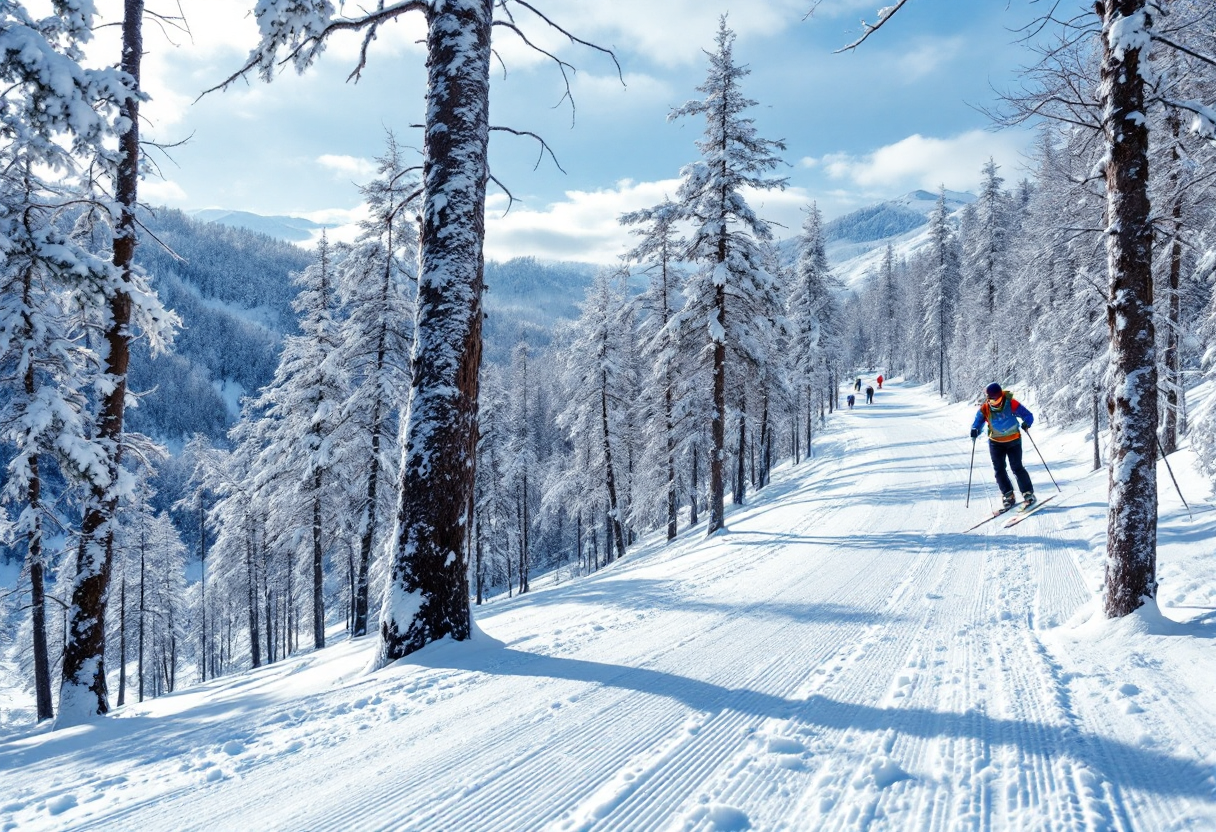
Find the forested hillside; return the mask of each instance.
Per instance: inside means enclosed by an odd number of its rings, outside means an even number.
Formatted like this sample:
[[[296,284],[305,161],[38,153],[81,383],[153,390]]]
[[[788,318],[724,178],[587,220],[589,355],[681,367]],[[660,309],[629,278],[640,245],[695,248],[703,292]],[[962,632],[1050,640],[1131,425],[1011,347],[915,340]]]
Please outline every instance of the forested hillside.
[[[130,413],[131,427],[179,447],[186,438],[197,432],[220,442],[239,413],[238,396],[252,393],[271,380],[282,336],[296,329],[291,303],[296,293],[289,275],[304,268],[310,260],[309,253],[293,245],[256,232],[192,219],[181,211],[159,208],[142,218],[145,226],[136,255],[137,263],[146,270],[165,305],[177,312],[183,322],[170,353],[153,356],[141,341],[132,362],[131,388],[141,394],[139,406]]]

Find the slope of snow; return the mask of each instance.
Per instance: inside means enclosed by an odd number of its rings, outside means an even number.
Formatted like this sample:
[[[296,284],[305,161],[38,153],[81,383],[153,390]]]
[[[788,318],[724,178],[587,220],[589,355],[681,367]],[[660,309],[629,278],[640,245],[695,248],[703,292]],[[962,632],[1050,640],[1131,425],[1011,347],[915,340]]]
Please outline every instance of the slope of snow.
[[[365,672],[376,642],[364,638],[121,710],[96,724],[51,733],[25,728],[0,739],[0,829],[629,830],[954,830],[1216,830],[1216,515],[1183,453],[1173,458],[1196,515],[1189,521],[1162,470],[1161,608],[1112,623],[1091,616],[1102,571],[1105,475],[1087,473],[1088,449],[1080,435],[1036,427],[1035,438],[1063,490],[1050,506],[1012,529],[995,522],[962,534],[998,497],[980,445],[969,507],[964,509],[970,454],[968,406],[942,406],[928,388],[888,383],[872,404],[832,416],[810,463],[781,469],[765,492],[728,514],[728,531],[708,539],[687,529],[671,547],[650,538],[611,567],[589,578],[542,588],[477,610],[477,636],[467,643],[439,643],[376,673]],[[1030,447],[1026,452],[1040,495],[1055,491]]]

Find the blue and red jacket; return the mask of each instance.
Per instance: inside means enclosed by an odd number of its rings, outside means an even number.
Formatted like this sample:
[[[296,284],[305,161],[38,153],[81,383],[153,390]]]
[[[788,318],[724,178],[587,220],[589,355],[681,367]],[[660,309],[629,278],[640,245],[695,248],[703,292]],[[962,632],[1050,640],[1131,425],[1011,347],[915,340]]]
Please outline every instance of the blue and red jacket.
[[[1013,397],[1008,391],[1003,391],[999,401],[995,406],[986,400],[981,405],[973,422],[972,429],[977,430],[986,422],[988,427],[989,439],[993,442],[1011,442],[1021,438],[1020,427],[1030,428],[1034,420],[1033,414]],[[1022,420],[1020,426],[1018,418]]]

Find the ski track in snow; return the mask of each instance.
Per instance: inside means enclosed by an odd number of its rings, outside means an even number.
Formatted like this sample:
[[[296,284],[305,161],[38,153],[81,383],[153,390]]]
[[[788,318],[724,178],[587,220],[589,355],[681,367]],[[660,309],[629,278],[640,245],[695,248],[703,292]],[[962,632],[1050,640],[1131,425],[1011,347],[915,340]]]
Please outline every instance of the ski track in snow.
[[[927,389],[888,384],[872,404],[836,414],[809,464],[781,469],[768,489],[728,515],[728,532],[707,540],[693,529],[668,548],[652,539],[595,576],[478,609],[479,635],[470,644],[439,644],[374,675],[361,672],[376,646],[365,638],[125,709],[93,726],[0,740],[0,830],[78,829],[547,830],[1216,830],[1216,721],[1209,677],[1173,666],[1196,659],[1213,672],[1211,628],[1179,653],[1112,649],[1060,627],[1093,600],[1093,580],[1078,569],[1093,544],[1082,534],[1084,502],[1075,492],[1011,530],[993,524],[960,534],[996,495],[989,470],[977,460],[971,515],[962,510],[968,464],[967,409],[940,405]]]

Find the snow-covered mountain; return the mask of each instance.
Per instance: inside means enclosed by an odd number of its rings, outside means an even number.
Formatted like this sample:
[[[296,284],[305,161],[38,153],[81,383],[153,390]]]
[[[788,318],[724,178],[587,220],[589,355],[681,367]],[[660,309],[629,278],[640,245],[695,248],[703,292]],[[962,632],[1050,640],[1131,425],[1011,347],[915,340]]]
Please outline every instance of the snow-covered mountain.
[[[927,228],[928,218],[937,206],[938,194],[923,190],[916,190],[896,199],[863,208],[830,221],[824,225],[827,256],[836,275],[850,288],[857,288],[868,272],[877,268],[888,243],[894,246],[897,257],[908,256],[928,243]],[[976,196],[965,192],[945,191],[946,206],[953,214],[974,201]]]
[[[298,243],[311,241],[321,229],[334,227],[329,224],[323,224],[299,217],[285,216],[265,216],[245,211],[216,208],[208,208],[188,212],[191,217],[205,223],[213,223],[253,231],[284,241]]]

